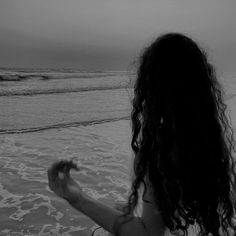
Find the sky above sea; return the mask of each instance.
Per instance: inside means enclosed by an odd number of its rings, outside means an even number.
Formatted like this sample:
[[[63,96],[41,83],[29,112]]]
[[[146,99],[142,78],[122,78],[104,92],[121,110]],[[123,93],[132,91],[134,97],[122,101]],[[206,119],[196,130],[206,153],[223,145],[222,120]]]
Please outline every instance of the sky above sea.
[[[194,38],[208,53],[210,59],[217,68],[218,74],[236,78],[236,13],[236,0],[230,0],[157,0],[75,0],[0,0],[0,67],[63,68],[77,68],[85,70],[126,70],[137,58],[142,50],[160,34],[172,31],[184,33]]]

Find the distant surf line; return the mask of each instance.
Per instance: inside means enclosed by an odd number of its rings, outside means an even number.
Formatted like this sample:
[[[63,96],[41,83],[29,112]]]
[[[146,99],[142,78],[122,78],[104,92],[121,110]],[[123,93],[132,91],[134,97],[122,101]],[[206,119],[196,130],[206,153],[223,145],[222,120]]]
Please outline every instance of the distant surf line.
[[[120,85],[118,86],[99,87],[92,87],[76,88],[72,89],[74,88],[67,89],[69,88],[63,88],[55,90],[54,89],[44,90],[35,90],[17,91],[4,91],[0,92],[0,97],[5,96],[29,96],[42,95],[46,95],[64,93],[73,93],[80,92],[97,91],[108,90],[125,89],[133,88],[130,86],[125,85],[125,86]]]
[[[0,135],[7,134],[18,134],[25,133],[38,132],[51,129],[56,129],[73,127],[86,126],[105,123],[118,121],[121,120],[129,120],[130,118],[130,116],[123,116],[125,117],[112,118],[108,118],[99,120],[83,121],[60,124],[56,124],[47,126],[39,127],[35,127],[19,129],[7,129],[9,130],[0,129]]]
[[[49,73],[41,74],[1,74],[1,71],[0,73],[0,83],[3,82],[24,82],[25,80],[36,79],[43,81],[53,80],[72,79],[93,79],[105,77],[113,77],[126,76],[130,76],[126,73],[118,73],[120,74],[114,73],[88,73],[69,73],[63,74],[65,73],[56,72],[54,73],[58,73],[57,75]]]

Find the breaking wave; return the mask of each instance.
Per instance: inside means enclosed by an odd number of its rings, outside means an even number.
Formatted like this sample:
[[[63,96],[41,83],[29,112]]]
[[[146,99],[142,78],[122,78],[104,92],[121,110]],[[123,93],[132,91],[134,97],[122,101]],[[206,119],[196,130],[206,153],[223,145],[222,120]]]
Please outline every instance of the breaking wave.
[[[42,131],[50,129],[55,129],[71,127],[86,126],[97,124],[101,124],[104,123],[117,121],[122,120],[128,120],[129,118],[129,116],[124,116],[124,117],[101,119],[97,120],[83,121],[74,122],[66,123],[54,124],[46,126],[39,127],[35,127],[18,129],[0,129],[0,135],[3,134],[11,134],[24,133],[28,133],[33,132]]]

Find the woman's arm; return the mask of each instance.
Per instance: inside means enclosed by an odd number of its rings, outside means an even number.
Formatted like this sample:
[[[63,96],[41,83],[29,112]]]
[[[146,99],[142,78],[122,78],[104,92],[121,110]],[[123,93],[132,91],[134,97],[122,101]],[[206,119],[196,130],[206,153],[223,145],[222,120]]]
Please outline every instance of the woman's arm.
[[[130,221],[121,226],[120,236],[128,236],[132,235],[141,236],[150,236],[154,235],[156,236],[160,236],[164,235],[165,227],[160,213],[157,208],[154,204],[154,199],[151,185],[148,182],[147,187],[146,195],[145,193],[144,198],[150,202],[143,202],[143,211],[141,217],[135,217]],[[70,203],[74,208],[86,215],[106,230],[113,234],[115,234],[113,227],[116,220],[122,213],[122,212],[116,209],[112,208],[93,199],[86,195],[77,203],[75,201],[74,203]]]
[[[93,220],[95,222],[106,230],[113,234],[115,234],[113,227],[115,222],[120,215],[122,214],[121,211],[117,210],[99,202],[99,201],[94,200],[88,196],[84,196],[78,203],[76,202],[70,203],[70,205],[79,211],[83,213]],[[135,217],[130,221],[121,226],[120,231],[120,236],[129,236],[131,235],[144,236],[148,235],[141,220],[137,217]]]
[[[71,177],[69,172],[71,168],[78,169],[74,163],[65,160],[54,163],[50,169],[49,167],[48,174],[49,186],[52,191],[60,197],[65,199],[73,207],[86,215],[106,230],[113,234],[115,233],[113,227],[115,222],[122,213],[118,210],[114,209],[91,198],[86,194],[82,190],[78,183]],[[148,235],[142,222],[139,217],[134,217],[133,220],[126,223],[121,226],[120,231],[120,236],[128,236],[133,235],[140,236],[144,236]]]

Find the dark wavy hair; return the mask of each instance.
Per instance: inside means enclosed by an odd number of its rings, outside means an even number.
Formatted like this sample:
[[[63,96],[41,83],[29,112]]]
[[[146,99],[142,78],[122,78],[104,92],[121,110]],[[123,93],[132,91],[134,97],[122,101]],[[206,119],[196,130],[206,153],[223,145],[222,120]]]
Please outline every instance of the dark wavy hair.
[[[132,101],[133,109],[131,114],[132,124],[132,137],[131,146],[135,155],[134,164],[134,171],[135,177],[132,183],[131,190],[122,218],[114,224],[115,235],[119,235],[119,228],[124,222],[132,219],[134,210],[138,202],[139,195],[138,191],[142,184],[144,188],[143,198],[146,191],[145,177],[149,180],[153,190],[156,207],[160,212],[165,225],[174,235],[188,235],[187,229],[190,225],[197,224],[200,228],[198,235],[229,235],[236,230],[236,222],[234,221],[236,197],[236,179],[234,154],[235,148],[232,125],[226,112],[227,108],[224,102],[224,92],[216,76],[215,70],[208,60],[206,53],[190,37],[177,33],[167,33],[157,38],[149,47],[145,49],[141,57],[134,89],[134,97]]]

